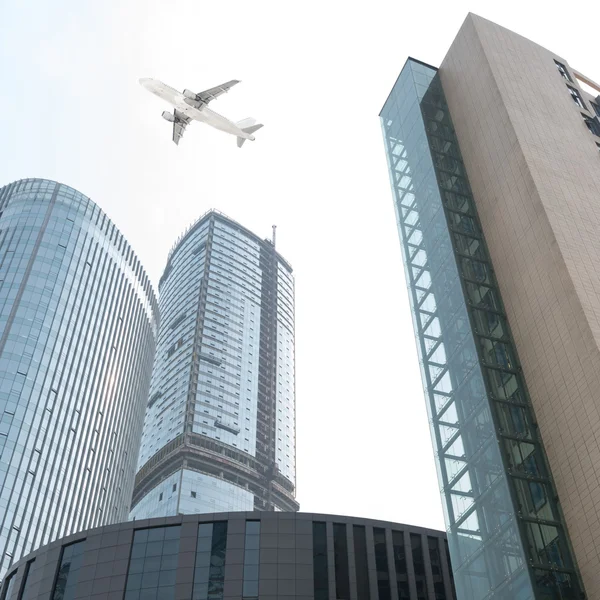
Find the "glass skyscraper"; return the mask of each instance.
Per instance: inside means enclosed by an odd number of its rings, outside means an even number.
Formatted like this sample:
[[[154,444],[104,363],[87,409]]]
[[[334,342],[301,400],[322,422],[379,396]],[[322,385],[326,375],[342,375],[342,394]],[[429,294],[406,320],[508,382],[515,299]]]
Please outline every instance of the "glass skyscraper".
[[[95,203],[72,188],[52,181],[28,178],[0,188],[0,578],[10,564],[40,545],[83,529],[118,522],[127,519],[155,347],[158,308],[148,278],[126,240]]]
[[[598,223],[598,164],[600,99],[583,90],[580,83],[599,86],[569,67],[564,59],[484,19],[470,14],[440,69],[408,58],[380,114],[408,285],[458,597],[465,600],[503,599],[511,600],[600,598],[597,517],[600,501],[597,452],[598,390],[600,359],[598,344]]]
[[[173,247],[159,284],[160,328],[140,452],[131,515],[135,519],[193,513],[260,510],[298,510],[294,497],[295,479],[294,282],[290,265],[278,254],[272,242],[261,238],[218,212],[210,211],[193,224]]]

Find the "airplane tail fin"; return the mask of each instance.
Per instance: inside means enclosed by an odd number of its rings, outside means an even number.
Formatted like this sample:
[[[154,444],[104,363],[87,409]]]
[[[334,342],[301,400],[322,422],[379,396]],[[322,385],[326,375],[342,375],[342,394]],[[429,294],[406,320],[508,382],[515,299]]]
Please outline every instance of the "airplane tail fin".
[[[263,127],[263,124],[257,124],[254,118],[247,118],[240,121],[235,124],[244,132],[248,134],[251,134]],[[242,147],[247,138],[237,137],[237,143],[238,149]]]

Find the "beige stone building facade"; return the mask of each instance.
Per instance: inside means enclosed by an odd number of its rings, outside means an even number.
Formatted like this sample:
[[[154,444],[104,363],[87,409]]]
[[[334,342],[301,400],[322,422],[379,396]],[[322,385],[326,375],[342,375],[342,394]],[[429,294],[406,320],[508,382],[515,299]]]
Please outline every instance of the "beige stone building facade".
[[[439,69],[409,57],[380,114],[427,401],[458,598],[468,600],[600,599],[600,86],[571,67],[567,60],[508,30],[470,13]]]
[[[556,55],[525,38],[480,17],[469,14],[441,66],[439,72],[500,289],[579,568],[589,598],[600,599],[600,136],[592,134],[586,121],[598,117],[600,102],[581,87],[579,79],[593,86],[593,81],[578,75],[565,58]]]

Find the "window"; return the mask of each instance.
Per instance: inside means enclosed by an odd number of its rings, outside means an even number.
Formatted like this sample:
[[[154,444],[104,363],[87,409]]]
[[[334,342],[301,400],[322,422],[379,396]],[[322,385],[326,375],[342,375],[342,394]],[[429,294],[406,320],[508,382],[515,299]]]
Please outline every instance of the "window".
[[[18,600],[22,600],[24,594],[26,589],[27,582],[32,565],[35,561],[35,557],[26,563],[25,569],[21,583],[18,598]]]
[[[366,545],[366,535],[365,528],[362,526],[353,525],[354,548],[356,572],[356,580],[358,597],[362,600],[370,600],[370,592],[368,572],[368,563]]]
[[[201,523],[198,529],[198,536],[194,577],[193,600],[222,600],[223,596],[225,569],[225,559],[227,535],[227,522]]]
[[[6,579],[3,586],[1,595],[0,596],[1,600],[10,600],[11,595],[13,591],[15,580],[15,578],[17,571],[12,572]]]
[[[175,596],[175,585],[178,560],[180,533],[180,525],[135,530],[126,585],[124,600],[134,600],[145,597],[157,598],[161,600],[173,600]]]
[[[313,522],[313,563],[314,585],[314,600],[329,600],[328,568],[327,553],[327,543],[326,524],[323,522]]]
[[[591,105],[598,118],[600,118],[600,103],[590,102]]]
[[[82,564],[83,552],[85,540],[63,547],[62,551],[61,558],[52,596],[52,600],[72,600],[75,594],[75,588],[78,581],[79,570]]]
[[[555,60],[554,61],[556,66],[559,72],[564,79],[570,82],[574,82],[573,81],[565,65]]]
[[[592,119],[587,116],[582,114],[584,120],[586,125],[592,134],[600,137],[600,119]]]
[[[191,491],[191,496],[192,498],[196,498],[197,496],[196,492],[195,491]]]
[[[373,531],[374,536],[375,556],[377,575],[377,582],[380,600],[391,600],[391,591],[389,571],[387,550],[385,530],[381,528],[374,528]]]
[[[408,573],[406,557],[406,551],[404,541],[404,533],[400,531],[392,531],[392,537],[394,558],[396,573],[398,596],[399,600],[410,600],[410,592],[408,580]]]
[[[446,557],[448,567],[448,571],[450,579],[451,587],[453,591],[453,597],[455,597],[454,575],[451,563],[451,559],[450,555],[448,542],[445,537],[443,540],[444,549]]]
[[[575,88],[569,85],[567,85],[567,87],[569,91],[574,102],[581,108],[586,109],[586,107],[580,94],[579,91]]]
[[[334,565],[336,585],[336,600],[350,600],[350,595],[349,570],[346,525],[333,523],[334,545]]]
[[[421,535],[417,534],[411,534],[410,538],[415,576],[417,591],[417,600],[427,600],[428,596],[426,578]]]
[[[446,596],[444,583],[440,549],[439,544],[439,538],[428,536],[427,538],[430,560],[434,590],[434,596],[436,600],[446,600]]]
[[[258,598],[259,561],[260,521],[247,521],[245,535],[244,565],[243,576],[243,596],[244,600]]]

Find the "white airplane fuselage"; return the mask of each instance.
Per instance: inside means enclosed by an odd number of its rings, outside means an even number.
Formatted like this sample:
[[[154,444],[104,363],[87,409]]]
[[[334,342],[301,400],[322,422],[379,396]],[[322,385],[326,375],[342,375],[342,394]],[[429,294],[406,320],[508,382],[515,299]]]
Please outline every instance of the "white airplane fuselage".
[[[212,110],[206,104],[200,108],[196,108],[187,103],[184,95],[173,88],[160,81],[150,78],[140,79],[140,84],[150,92],[171,104],[176,110],[184,114],[191,119],[205,123],[217,129],[241,138],[254,141],[256,137],[247,133],[241,129],[233,122]]]

